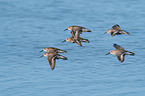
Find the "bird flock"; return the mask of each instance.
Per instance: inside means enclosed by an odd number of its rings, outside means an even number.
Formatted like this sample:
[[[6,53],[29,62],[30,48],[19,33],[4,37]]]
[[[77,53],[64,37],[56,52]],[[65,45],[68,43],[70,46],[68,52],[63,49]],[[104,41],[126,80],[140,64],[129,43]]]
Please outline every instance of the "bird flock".
[[[71,32],[72,37],[66,38],[66,40],[62,41],[62,43],[66,41],[70,42],[71,43],[75,43],[79,45],[80,46],[82,46],[81,42],[84,42],[89,43],[89,40],[81,37],[80,34],[82,34],[84,32],[90,32],[92,31],[84,27],[78,26],[69,26],[68,28],[63,31],[70,30]],[[53,70],[55,68],[56,60],[56,59],[60,59],[67,60],[67,57],[63,56],[57,53],[67,53],[67,51],[57,48],[53,47],[47,47],[40,51],[41,52],[45,51],[47,53],[44,53],[41,57],[45,56],[46,57],[48,58],[48,61],[51,69]],[[117,50],[112,50],[108,53],[105,55],[111,54],[116,55],[117,59],[121,62],[124,62],[125,56],[126,55],[133,55],[131,56],[135,55],[135,53],[125,50],[124,48],[117,44],[113,44],[113,47]],[[116,24],[112,26],[112,29],[106,30],[108,31],[103,34],[110,33],[112,37],[116,35],[127,34],[125,35],[130,35],[130,33],[123,30],[122,30],[118,24]]]

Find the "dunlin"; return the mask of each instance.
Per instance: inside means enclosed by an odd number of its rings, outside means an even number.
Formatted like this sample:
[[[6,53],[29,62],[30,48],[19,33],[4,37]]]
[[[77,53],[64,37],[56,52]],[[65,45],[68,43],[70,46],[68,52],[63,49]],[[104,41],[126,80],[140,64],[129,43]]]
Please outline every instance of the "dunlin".
[[[50,66],[53,71],[54,67],[55,69],[56,59],[60,59],[67,60],[67,58],[63,56],[56,53],[44,53],[40,58],[44,56],[48,58],[48,61]]]
[[[125,55],[135,55],[135,53],[131,52],[126,50],[122,47],[120,45],[114,44],[113,47],[117,49],[116,50],[112,50],[108,53],[105,55],[111,54],[116,55],[119,61],[122,62],[124,61]]]
[[[76,32],[78,32],[78,34],[82,34],[82,32],[90,32],[92,31],[84,27],[78,26],[69,26],[68,28],[63,31],[70,30],[71,30],[71,33],[74,38]]]
[[[108,31],[103,34],[110,33],[112,37],[116,35],[125,34],[129,35],[130,33],[123,30],[122,30],[118,24],[117,24],[113,26],[112,25],[112,29],[106,30]]]
[[[73,38],[75,37],[71,37],[69,38],[68,38],[62,42],[62,43],[66,41],[70,42],[71,43],[75,43],[79,45],[80,46],[82,46],[81,41],[78,39]]]
[[[81,42],[84,42],[89,43],[89,40],[87,39],[82,38],[81,39],[80,34],[82,34],[82,32],[90,32],[92,31],[84,27],[78,26],[69,26],[68,28],[63,31],[70,30],[71,30],[72,37],[68,38],[62,42],[64,42],[67,41],[73,43],[75,43],[81,46],[82,46]]]
[[[62,42],[62,43],[66,41],[70,42],[71,43],[75,43],[79,45],[80,46],[82,46],[81,42],[84,42],[89,43],[89,41],[90,40],[79,37],[78,39],[73,38],[75,37],[71,37],[69,38],[68,38]]]
[[[78,26],[69,26],[68,28],[63,31],[69,30],[74,31],[81,30],[83,32],[90,32],[92,31],[84,27]]]
[[[39,52],[46,51],[48,53],[67,53],[67,51],[62,50],[58,48],[52,47],[49,47],[45,48]]]

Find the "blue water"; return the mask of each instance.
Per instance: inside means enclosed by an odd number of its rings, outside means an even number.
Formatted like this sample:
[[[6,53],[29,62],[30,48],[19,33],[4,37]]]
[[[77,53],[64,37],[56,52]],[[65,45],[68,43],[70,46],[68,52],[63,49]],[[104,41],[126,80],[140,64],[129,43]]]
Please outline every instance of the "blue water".
[[[145,17],[144,7],[145,1],[143,0],[134,0],[136,1],[128,0],[74,0],[12,0],[0,0],[0,70],[0,96],[145,96],[145,42],[145,34],[144,36],[145,29],[145,25],[144,21]],[[71,37],[70,31],[62,31],[72,25],[79,25],[85,27],[93,31],[90,33],[83,33],[81,36],[90,40],[90,43],[82,43],[83,47],[81,47],[76,44],[70,43],[69,42],[61,43],[64,39]],[[66,56],[69,60],[57,60],[55,69],[52,71],[48,63],[47,58],[39,58],[43,53],[38,52],[45,47],[56,47],[67,51],[67,53],[63,53],[60,55]],[[114,55],[104,55],[115,48],[112,47],[114,43],[119,44],[127,50],[134,52],[137,55],[133,56],[126,56],[124,62],[120,63]],[[110,34],[102,34],[111,28],[115,24],[119,24],[121,28],[129,32],[132,35],[117,35],[111,38]]]

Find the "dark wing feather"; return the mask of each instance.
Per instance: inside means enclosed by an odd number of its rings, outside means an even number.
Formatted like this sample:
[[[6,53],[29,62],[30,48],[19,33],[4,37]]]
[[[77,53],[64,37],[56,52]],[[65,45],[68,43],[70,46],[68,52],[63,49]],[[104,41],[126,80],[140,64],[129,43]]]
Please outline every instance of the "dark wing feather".
[[[59,59],[67,60],[67,58],[61,55],[57,54],[56,56],[58,60]]]
[[[126,50],[125,55],[135,55],[135,53],[128,51],[127,52]]]
[[[116,25],[112,26],[113,29],[121,30],[120,26],[118,24],[114,24]]]
[[[130,33],[123,30],[122,29],[122,33],[125,34],[130,35]]]
[[[79,40],[75,40],[75,43],[79,45],[80,46],[82,46],[81,42]]]
[[[119,45],[115,44],[112,46],[117,49],[123,49],[121,50],[125,49]]]
[[[111,34],[112,37],[116,35],[117,33],[118,35],[118,31],[112,31]]]
[[[111,34],[112,38],[114,35],[113,34],[114,32],[112,30]]]
[[[48,61],[50,66],[52,70],[55,68],[56,58],[55,56],[48,58]]]
[[[80,38],[80,41],[83,42],[90,43],[88,39],[86,39]]]
[[[124,52],[123,54],[117,56],[117,58],[120,62],[124,62],[125,56]]]

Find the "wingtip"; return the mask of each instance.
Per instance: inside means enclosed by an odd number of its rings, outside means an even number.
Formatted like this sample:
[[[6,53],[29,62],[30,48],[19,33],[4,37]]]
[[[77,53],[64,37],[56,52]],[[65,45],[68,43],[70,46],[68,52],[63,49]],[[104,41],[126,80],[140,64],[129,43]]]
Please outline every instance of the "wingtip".
[[[89,39],[88,41],[87,39],[87,43],[90,43]]]
[[[75,43],[82,47],[82,45],[80,41],[76,40]]]
[[[125,61],[120,61],[122,63]]]
[[[67,53],[67,51],[64,51],[64,53]]]
[[[65,29],[64,31],[68,30],[69,29]]]
[[[106,31],[103,35],[107,33]]]
[[[64,60],[68,60],[65,56],[63,59]]]
[[[82,44],[78,44],[78,45],[82,47]]]
[[[127,31],[127,35],[130,35],[129,31],[128,33]]]
[[[109,52],[105,55],[109,55],[111,53]]]
[[[54,70],[54,68],[51,68],[51,70]]]
[[[133,56],[136,54],[134,53],[130,54]]]
[[[67,51],[61,50],[60,49],[59,53],[67,53]]]
[[[118,60],[122,63],[124,62],[124,60],[120,61],[122,60]]]

